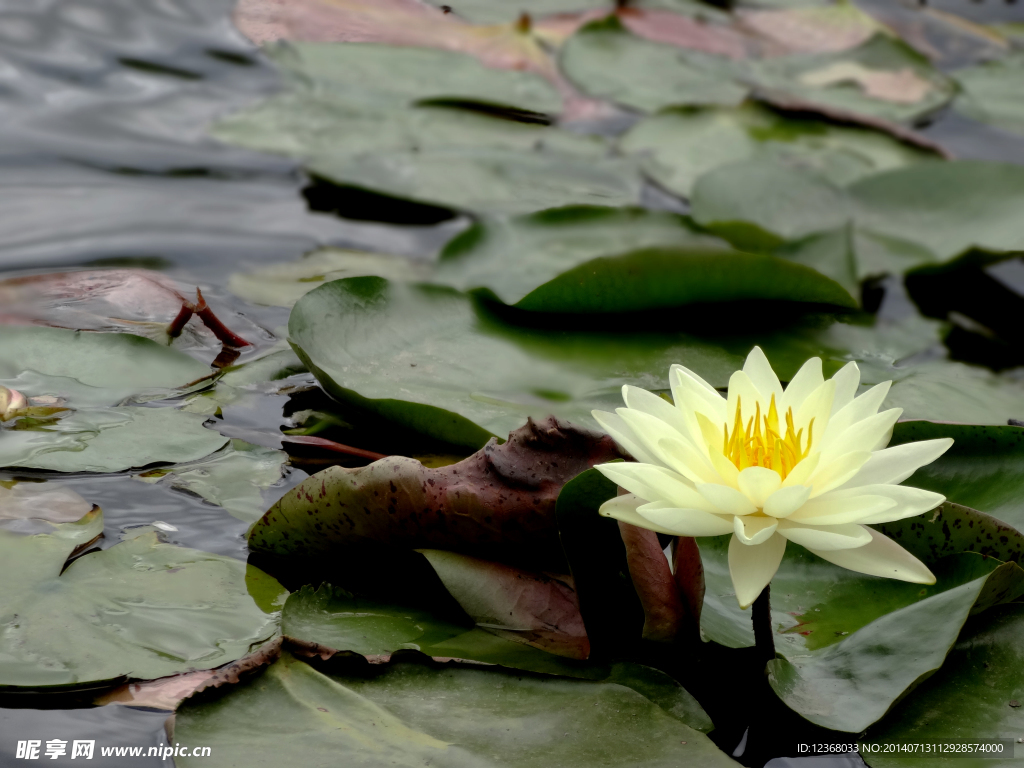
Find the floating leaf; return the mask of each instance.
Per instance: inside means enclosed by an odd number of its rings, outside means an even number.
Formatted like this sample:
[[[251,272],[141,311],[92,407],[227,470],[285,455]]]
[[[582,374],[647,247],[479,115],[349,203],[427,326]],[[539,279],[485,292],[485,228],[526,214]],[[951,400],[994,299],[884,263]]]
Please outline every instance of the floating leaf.
[[[420,550],[457,602],[478,625],[501,637],[534,646],[556,655],[585,660],[591,651],[579,609],[571,577],[533,572],[440,550]]]
[[[311,290],[326,282],[347,277],[374,275],[391,279],[425,280],[430,275],[429,264],[397,256],[333,248],[324,248],[304,256],[302,260],[264,266],[253,272],[232,274],[229,284],[232,293],[256,304],[289,307]]]
[[[772,41],[786,52],[820,53],[839,52],[854,48],[864,43],[884,28],[852,2],[842,1],[833,5],[764,10],[753,10],[739,9],[736,15],[740,26]]]
[[[555,525],[555,502],[562,485],[583,470],[620,454],[609,437],[549,420],[539,424],[530,423],[513,433],[502,446],[495,441],[459,464],[432,469],[406,457],[389,457],[357,470],[332,467],[314,475],[289,492],[254,525],[249,534],[249,545],[254,551],[304,558],[336,558],[338,547],[365,548],[373,543],[405,548],[443,548],[507,562],[527,560],[550,568],[564,562]]]
[[[895,425],[892,444],[942,437],[953,437],[953,447],[936,461],[920,469],[905,482],[909,485],[941,493],[950,501],[987,513],[1019,530],[1024,530],[1024,428],[1017,426],[987,426],[938,423],[923,421],[906,421]],[[1001,534],[991,533],[996,539]]]
[[[663,186],[685,197],[690,197],[695,182],[703,174],[730,163],[765,158],[818,173],[830,182],[842,186],[872,174],[935,158],[934,154],[909,146],[886,134],[865,128],[837,126],[820,121],[780,115],[762,107],[749,103],[736,108],[713,108],[665,111],[641,121],[620,140],[620,148],[625,152],[643,154],[643,170]]]
[[[1007,131],[1024,135],[1024,92],[1021,84],[1024,79],[1024,54],[1019,53],[953,72],[953,76],[962,89],[954,105],[955,110],[970,118]]]
[[[194,464],[180,464],[165,470],[158,470],[137,476],[141,481],[158,482],[195,493],[210,502],[222,507],[233,516],[246,522],[253,522],[264,514],[266,507],[262,492],[279,481],[288,456],[285,452],[252,445],[241,440],[231,440],[229,446]]]
[[[117,333],[96,333],[39,327],[4,327],[0,337],[0,383],[16,384],[16,388],[28,395],[53,395],[74,399],[76,404],[115,405],[132,395],[159,396],[209,375],[209,367],[178,351],[137,336]]]
[[[567,766],[602,764],[609,766],[737,766],[704,735],[687,726],[642,695],[616,682],[595,682],[512,674],[499,670],[452,668],[436,670],[415,664],[394,664],[372,680],[324,675],[286,654],[262,676],[216,701],[189,700],[176,715],[175,740],[212,746],[212,755],[201,759],[206,766],[232,765],[241,759],[249,766],[276,765],[299,750],[306,760],[336,760],[339,753],[366,764],[413,765],[428,762],[453,766],[533,766],[540,760]],[[200,763],[200,759],[176,758],[183,768]],[[259,716],[257,712],[274,711],[271,721]]]
[[[540,212],[531,216],[487,221],[468,230],[445,247],[435,280],[464,288],[479,288],[509,304],[531,311],[590,313],[645,311],[705,302],[778,299],[855,306],[852,297],[816,273],[779,260],[739,253],[722,246],[720,241],[696,233],[684,218],[673,214],[596,208],[570,208]]]
[[[22,431],[17,442],[12,441],[0,449],[0,466],[32,468],[61,472],[116,472],[157,463],[176,463],[193,461],[204,457],[223,447],[229,440],[202,425],[206,418],[169,408],[127,407],[79,411],[58,420],[54,425]]]
[[[93,505],[71,489],[65,488],[53,488],[33,483],[17,483],[11,488],[0,486],[0,521],[33,519],[59,523],[75,522],[79,520],[91,510]]]
[[[241,657],[277,632],[278,616],[273,605],[264,607],[268,598],[279,607],[285,596],[279,584],[257,572],[262,585],[252,596],[247,585],[247,565],[237,560],[161,543],[155,533],[145,534],[76,560],[62,572],[69,554],[103,532],[101,511],[95,509],[79,521],[58,526],[53,533],[24,536],[0,529],[0,568],[6,589],[0,600],[0,615],[17,616],[0,639],[0,686],[39,687],[80,685],[121,678],[151,679],[185,671],[216,667]]]
[[[993,737],[1016,740],[1024,730],[1024,715],[1018,703],[1024,682],[1020,673],[1024,665],[1024,613],[1019,603],[995,609],[969,623],[940,670],[869,731],[864,741],[883,743],[915,743],[947,740],[964,742]],[[962,757],[955,763],[950,759],[937,755],[922,757],[886,755],[882,750],[866,756],[872,768],[890,768],[927,766],[958,765],[1013,765],[1012,743],[1002,757]]]

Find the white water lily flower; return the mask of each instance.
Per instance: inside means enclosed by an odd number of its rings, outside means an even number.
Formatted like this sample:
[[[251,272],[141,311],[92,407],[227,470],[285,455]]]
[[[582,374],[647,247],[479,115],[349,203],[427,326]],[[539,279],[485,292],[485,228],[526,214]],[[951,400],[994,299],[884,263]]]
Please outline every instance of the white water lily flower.
[[[784,390],[760,347],[753,348],[741,370],[732,375],[726,398],[693,372],[680,365],[671,366],[670,381],[675,405],[646,390],[626,385],[622,390],[626,406],[613,413],[594,411],[595,419],[638,463],[608,463],[595,468],[630,493],[602,504],[601,514],[659,532],[683,536],[732,535],[728,552],[729,568],[738,601],[746,609],[776,574],[788,541],[797,544],[826,560],[856,572],[931,585],[936,579],[924,564],[891,540],[866,525],[903,519],[934,509],[946,499],[940,494],[898,485],[920,467],[940,457],[954,442],[947,437],[886,448],[902,408],[878,412],[892,382],[882,383],[857,396],[861,371],[852,361],[826,382],[819,357],[807,361]]]

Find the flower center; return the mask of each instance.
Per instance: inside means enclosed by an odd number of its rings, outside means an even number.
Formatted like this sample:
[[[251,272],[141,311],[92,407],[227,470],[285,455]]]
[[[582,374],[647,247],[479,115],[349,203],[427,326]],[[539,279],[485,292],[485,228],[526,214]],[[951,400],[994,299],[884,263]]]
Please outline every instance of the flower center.
[[[813,436],[814,418],[808,423],[806,446],[802,447],[803,429],[796,431],[792,408],[788,409],[785,415],[785,429],[781,431],[774,394],[770,402],[768,413],[762,416],[758,403],[755,414],[743,425],[741,399],[737,398],[735,420],[731,433],[728,424],[724,424],[724,435],[723,454],[740,470],[753,466],[764,467],[776,471],[784,479],[795,466],[809,454]]]

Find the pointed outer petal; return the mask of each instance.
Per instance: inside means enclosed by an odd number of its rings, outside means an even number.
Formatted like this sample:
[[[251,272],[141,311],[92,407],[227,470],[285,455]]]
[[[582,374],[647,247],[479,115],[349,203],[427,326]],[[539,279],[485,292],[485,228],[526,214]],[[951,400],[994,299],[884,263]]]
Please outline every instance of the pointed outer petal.
[[[723,479],[711,463],[708,457],[690,444],[677,439],[666,438],[659,444],[659,448],[671,468],[695,483],[721,483]]]
[[[680,364],[673,364],[670,368],[670,378],[674,378],[674,376],[682,376],[692,381],[697,384],[702,388],[713,398],[720,400],[724,402],[724,398],[716,389],[700,376],[691,370]]]
[[[779,525],[779,521],[774,518],[761,516],[736,516],[732,518],[735,537],[743,544],[750,546],[755,546],[764,542],[774,534]]]
[[[777,400],[777,410],[782,417],[790,407],[796,413],[808,396],[824,383],[821,358],[810,358],[803,365],[787,386],[781,399]]]
[[[820,453],[813,452],[794,467],[783,481],[782,486],[784,488],[792,487],[798,485],[806,485],[807,481],[817,468],[820,462],[821,457]]]
[[[758,509],[762,508],[769,497],[780,489],[782,480],[779,474],[774,470],[762,467],[749,467],[738,473],[737,487]]]
[[[774,394],[777,405],[781,400],[784,391],[778,377],[760,346],[754,346],[747,357],[742,370],[746,373],[754,385],[762,395],[762,399],[769,402]]]
[[[622,390],[623,400],[628,408],[646,413],[664,422],[674,429],[691,442],[697,443],[701,438],[700,432],[693,433],[690,425],[679,409],[664,399],[653,393],[640,388],[628,385],[623,385]]]
[[[897,504],[894,500],[886,496],[869,494],[836,498],[829,495],[810,500],[786,519],[791,522],[803,525],[821,526],[842,525],[861,522],[866,519],[895,508]]]
[[[885,446],[891,436],[894,425],[902,413],[902,408],[893,408],[864,419],[851,426],[822,449],[822,462],[823,466],[846,454],[862,451],[872,451]]]
[[[953,438],[936,439],[909,443],[873,452],[870,459],[853,478],[843,485],[843,489],[876,484],[897,484],[911,476],[917,469],[934,461],[949,449],[953,444]]]
[[[806,441],[810,431],[809,426],[813,418],[813,449],[820,450],[823,435],[827,431],[836,385],[830,378],[810,394],[798,410],[794,409],[794,421],[796,429],[804,431],[802,440]]]
[[[713,483],[697,483],[697,490],[722,513],[742,516],[754,513],[757,509],[744,494],[732,487]]]
[[[732,374],[729,382],[725,421],[731,429],[735,418],[737,403],[742,405],[741,417],[744,424],[755,415],[756,405],[760,405],[760,412],[763,414],[767,413],[770,399],[763,396],[744,371],[737,371]]]
[[[936,578],[923,563],[889,538],[871,529],[867,529],[873,539],[869,544],[854,549],[838,550],[809,550],[814,554],[836,565],[856,572],[920,584],[935,584]]]
[[[724,441],[723,423],[714,422],[703,413],[696,413],[695,418],[700,430],[701,439],[708,450],[709,457],[711,452],[721,454]]]
[[[872,455],[870,451],[855,451],[839,457],[831,461],[822,461],[817,469],[807,481],[807,485],[812,487],[811,499],[840,487],[854,477],[869,460]]]
[[[779,520],[778,533],[793,543],[815,551],[829,551],[861,547],[870,543],[872,539],[869,529],[857,524],[830,525],[823,527],[808,526],[788,520]]]
[[[768,497],[763,507],[763,512],[767,515],[777,518],[787,518],[802,507],[807,502],[812,488],[805,486],[795,485],[779,489]]]
[[[676,535],[673,531],[658,528],[654,523],[640,515],[636,510],[640,506],[644,504],[643,500],[630,494],[615,497],[603,503],[599,509],[600,515],[614,519],[661,533],[672,535]]]
[[[695,508],[711,512],[718,511],[695,488],[693,484],[673,471],[654,465],[625,462],[615,462],[594,466],[608,479],[647,502],[667,501],[672,507]]]
[[[672,461],[659,446],[664,439],[671,439],[682,444],[688,445],[697,453],[696,448],[688,438],[664,421],[643,411],[627,408],[618,408],[615,413],[620,416],[642,447],[657,459],[656,464],[680,470],[674,466]]]
[[[642,446],[626,423],[617,414],[595,410],[591,413],[603,430],[616,441],[615,442],[638,462],[663,466],[663,462],[659,460]]]
[[[895,485],[875,485],[852,489],[892,499],[897,505],[893,508],[860,520],[861,524],[877,524],[896,521],[928,512],[940,506],[945,500],[945,496],[927,490]]]
[[[860,383],[860,370],[855,362],[850,362],[831,378],[836,382],[836,391],[833,404],[832,418],[843,408],[853,402]]]
[[[733,532],[733,517],[714,514],[695,508],[688,509],[674,508],[663,502],[657,502],[637,507],[637,513],[648,521],[645,527],[669,532],[681,536],[718,536]]]
[[[891,381],[878,384],[836,412],[829,422],[829,426],[821,441],[822,450],[827,450],[832,443],[838,439],[849,429],[860,422],[877,414],[879,408],[887,395],[891,385]]]
[[[745,609],[751,605],[778,570],[786,547],[786,539],[776,533],[762,544],[754,546],[745,545],[734,535],[730,541],[728,553],[729,570],[736,596],[741,608]]]

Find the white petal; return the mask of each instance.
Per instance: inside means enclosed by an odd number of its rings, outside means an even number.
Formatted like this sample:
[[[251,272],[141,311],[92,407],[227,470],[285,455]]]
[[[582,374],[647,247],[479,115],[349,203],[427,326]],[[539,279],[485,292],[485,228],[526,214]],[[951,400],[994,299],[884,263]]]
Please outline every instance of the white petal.
[[[810,358],[803,365],[787,386],[782,397],[777,403],[777,411],[783,419],[787,409],[791,408],[796,412],[811,393],[824,383],[823,379],[821,358]]]
[[[862,450],[849,453],[829,460],[824,456],[822,462],[808,480],[806,484],[812,487],[811,497],[814,498],[834,489],[838,488],[853,478],[870,459],[872,452]]]
[[[613,518],[634,525],[661,533],[672,535],[677,535],[672,531],[661,528],[637,512],[637,508],[646,502],[630,494],[615,497],[603,503],[599,509],[599,514],[603,516]]]
[[[845,432],[855,425],[876,415],[891,387],[891,380],[874,386],[834,414],[822,443],[822,449],[827,450],[833,441],[837,439]]]
[[[770,517],[750,515],[746,516],[736,516],[732,518],[734,536],[742,543],[749,546],[755,546],[764,542],[774,534],[779,525],[779,521]]]
[[[788,517],[801,508],[807,502],[812,488],[805,486],[795,485],[780,489],[767,498],[763,508],[764,513],[776,518],[784,518]]]
[[[830,494],[809,500],[798,510],[789,516],[789,520],[803,524],[824,526],[859,523],[874,516],[895,508],[898,504],[889,497],[870,494],[843,496]]]
[[[677,377],[682,376],[696,383],[710,395],[724,402],[722,395],[711,385],[700,376],[691,370],[680,364],[673,364],[670,368],[670,377],[674,375]]]
[[[794,543],[817,552],[856,548],[870,543],[871,537],[869,530],[865,527],[857,524],[833,525],[822,527],[807,526],[788,520],[779,520],[778,533]]]
[[[809,395],[798,411],[794,411],[794,419],[796,430],[803,430],[802,442],[810,440],[813,449],[820,449],[822,437],[828,426],[835,390],[835,384],[834,380],[828,380]]]
[[[873,452],[871,458],[854,477],[842,487],[847,488],[875,484],[897,484],[907,479],[918,469],[936,460],[953,445],[953,438],[941,438],[930,440],[908,443]]]
[[[648,464],[663,465],[663,463],[650,452],[643,447],[627,424],[617,414],[595,410],[591,414],[606,433],[610,435],[621,448],[639,462]]]
[[[739,541],[735,535],[730,540],[728,556],[730,574],[736,596],[741,608],[748,608],[768,584],[777,571],[782,559],[786,545],[786,539],[776,534],[760,545],[752,546],[746,545]]]
[[[720,475],[710,462],[709,458],[691,444],[678,439],[666,438],[659,443],[658,447],[660,452],[670,467],[695,483],[706,482],[719,483],[723,480]]]
[[[684,413],[703,413],[714,422],[724,422],[726,418],[726,402],[721,394],[700,377],[682,366],[673,365],[670,371],[670,380],[675,406]]]
[[[831,378],[836,384],[836,391],[833,403],[832,418],[841,409],[853,401],[860,383],[860,373],[859,368],[855,362],[850,362]]]
[[[746,373],[755,387],[760,393],[764,402],[769,402],[774,394],[777,406],[782,399],[783,390],[780,382],[763,351],[758,346],[754,346],[747,357],[742,370]]]
[[[718,536],[733,532],[732,518],[709,513],[701,509],[672,508],[663,502],[658,502],[637,507],[637,513],[650,522],[645,527],[657,526],[657,530],[670,532],[680,536]]]
[[[740,491],[758,508],[763,508],[768,497],[780,489],[782,481],[781,476],[774,470],[762,467],[749,467],[738,473],[737,485]]]
[[[857,488],[850,491],[860,491],[889,498],[895,502],[896,506],[858,521],[864,524],[876,524],[895,521],[922,514],[936,508],[945,501],[945,497],[941,494],[917,488],[893,485],[874,485]]]
[[[656,394],[640,388],[628,385],[623,385],[622,390],[623,400],[628,408],[646,413],[666,423],[691,442],[696,442],[701,433],[693,434],[690,425],[679,409]]]
[[[827,462],[841,455],[857,451],[871,451],[883,448],[891,436],[894,425],[902,413],[902,409],[894,408],[861,420],[834,437],[828,444],[822,447],[823,462]]]
[[[626,462],[615,462],[594,466],[608,479],[648,502],[666,501],[675,507],[689,508],[693,507],[710,511],[715,510],[694,487],[691,483],[677,473],[655,465]]]
[[[934,576],[922,562],[891,540],[874,530],[867,528],[873,540],[867,545],[853,549],[825,551],[809,550],[820,557],[841,567],[865,574],[896,579],[913,583],[934,584],[936,580]]]
[[[713,483],[697,483],[697,490],[716,508],[723,513],[735,515],[746,515],[754,513],[757,509],[744,494],[732,487]]]
[[[813,452],[801,461],[797,463],[783,481],[782,487],[790,487],[796,485],[806,485],[808,480],[817,468],[820,462],[821,457],[820,453]]]
[[[726,423],[732,430],[737,412],[737,404],[741,405],[740,414],[744,425],[755,416],[759,406],[761,415],[767,414],[769,401],[762,396],[747,374],[742,371],[735,371],[730,378],[726,411],[727,415]]]
[[[632,432],[635,438],[646,451],[657,459],[656,463],[660,465],[675,468],[672,462],[659,447],[659,441],[665,438],[671,438],[680,442],[690,444],[689,440],[667,423],[645,412],[628,408],[619,408],[615,410]]]

